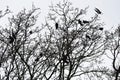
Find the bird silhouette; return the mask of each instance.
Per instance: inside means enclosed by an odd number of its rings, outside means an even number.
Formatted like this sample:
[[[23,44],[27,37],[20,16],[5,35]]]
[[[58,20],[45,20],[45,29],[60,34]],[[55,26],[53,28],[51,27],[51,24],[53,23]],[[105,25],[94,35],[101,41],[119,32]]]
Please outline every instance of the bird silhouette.
[[[30,31],[28,32],[31,34],[34,32]]]
[[[39,57],[38,56],[35,60],[37,63],[39,61]]]
[[[42,55],[44,54],[40,53],[40,57],[44,56]]]
[[[78,22],[82,27],[83,25],[83,24],[81,20],[79,18]]]
[[[98,29],[102,31],[104,29],[101,27]]]
[[[10,44],[14,42],[14,38],[11,36],[9,36],[9,42]]]
[[[55,28],[58,29],[58,23],[55,23]]]
[[[84,25],[85,24],[89,23],[89,21],[83,20]]]
[[[86,38],[91,39],[89,35],[86,34]]]
[[[70,63],[67,61],[67,55],[64,55],[63,53],[62,58],[63,62],[68,63],[66,64]]]
[[[1,61],[0,64],[0,68],[2,64],[2,63]]]
[[[99,14],[103,13],[97,8],[95,8],[95,11]]]

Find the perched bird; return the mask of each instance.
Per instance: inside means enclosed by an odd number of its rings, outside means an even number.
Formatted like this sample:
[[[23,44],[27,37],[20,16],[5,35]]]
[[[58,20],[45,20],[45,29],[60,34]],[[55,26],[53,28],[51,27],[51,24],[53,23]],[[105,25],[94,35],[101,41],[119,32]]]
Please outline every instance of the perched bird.
[[[104,29],[101,27],[98,29],[102,31]]]
[[[81,20],[79,18],[78,22],[82,27],[83,25],[83,24]]]
[[[89,35],[86,34],[86,38],[89,39],[91,39]]]
[[[34,32],[30,31],[28,32],[31,34]]]
[[[99,14],[103,13],[97,8],[95,8],[95,11]]]
[[[44,56],[42,55],[44,54],[40,53],[40,57]]]
[[[14,42],[14,38],[11,36],[9,36],[9,42],[10,44]]]
[[[55,28],[58,29],[58,23],[55,23]]]
[[[2,64],[0,61],[0,68]]]
[[[37,63],[39,61],[39,57],[38,56],[35,60]]]
[[[89,21],[83,20],[84,25],[85,24],[89,23]]]
[[[63,62],[68,64],[69,62],[67,60],[67,55],[64,55],[63,53],[62,58]]]

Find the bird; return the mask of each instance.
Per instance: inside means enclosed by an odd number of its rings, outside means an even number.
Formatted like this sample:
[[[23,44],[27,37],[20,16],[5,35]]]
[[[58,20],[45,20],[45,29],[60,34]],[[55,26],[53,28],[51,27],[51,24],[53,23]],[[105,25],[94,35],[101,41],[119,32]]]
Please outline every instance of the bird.
[[[9,42],[10,44],[14,42],[14,38],[11,36],[9,36]]]
[[[35,60],[37,63],[39,61],[39,57],[38,56]]]
[[[83,25],[83,24],[81,20],[79,18],[78,22],[82,27]]]
[[[102,31],[104,29],[101,27],[98,29]]]
[[[78,20],[78,23],[82,26],[83,26],[83,22],[80,20]]]
[[[0,68],[2,64],[2,63],[1,61],[0,64]]]
[[[85,24],[89,23],[89,21],[83,20],[84,25]]]
[[[86,34],[86,38],[91,39],[89,35]]]
[[[67,55],[62,54],[64,55],[62,55],[63,59],[62,57],[63,62],[68,63],[69,63],[67,60]]]
[[[55,28],[58,29],[58,23],[55,23]]]
[[[40,57],[44,56],[42,55],[44,54],[40,53]]]
[[[31,34],[34,32],[30,31],[28,32]]]
[[[99,14],[103,13],[97,8],[95,8],[95,11]]]

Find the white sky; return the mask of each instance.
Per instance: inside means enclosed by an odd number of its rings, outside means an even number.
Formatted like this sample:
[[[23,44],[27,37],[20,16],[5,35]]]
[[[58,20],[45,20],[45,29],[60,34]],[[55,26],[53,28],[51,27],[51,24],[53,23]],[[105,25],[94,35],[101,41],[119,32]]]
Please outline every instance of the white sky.
[[[114,26],[115,28],[120,22],[120,9],[119,11],[120,5],[120,0],[70,0],[73,4],[73,6],[81,8],[84,8],[88,6],[89,4],[89,10],[91,10],[90,12],[94,11],[95,6],[96,7],[100,9],[103,13],[103,15],[101,15],[101,18],[103,22],[105,22],[106,25],[104,26],[108,26],[105,28],[109,29],[109,28]],[[3,9],[7,8],[6,7],[6,6],[10,6],[9,7],[14,13],[18,12],[24,8],[29,9],[31,9],[32,5],[33,2],[35,6],[41,8],[41,12],[40,16],[42,16],[41,19],[42,17],[41,21],[42,19],[41,23],[46,15],[47,17],[47,15],[49,8],[48,6],[52,3],[50,2],[57,3],[59,1],[63,1],[61,0],[0,0],[0,10]]]

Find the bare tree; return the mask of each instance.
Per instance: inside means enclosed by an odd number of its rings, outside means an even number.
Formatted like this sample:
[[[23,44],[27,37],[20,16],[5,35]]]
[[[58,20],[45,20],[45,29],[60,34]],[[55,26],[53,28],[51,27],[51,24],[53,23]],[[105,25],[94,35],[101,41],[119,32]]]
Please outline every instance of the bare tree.
[[[1,67],[3,67],[5,71],[5,76],[3,78],[4,80],[8,80],[10,79],[14,80],[18,79],[19,80],[23,80],[27,79],[32,80],[37,77],[37,72],[35,72],[39,69],[36,69],[36,64],[34,60],[40,55],[41,55],[40,52],[41,54],[40,50],[38,50],[40,47],[40,43],[41,39],[39,33],[42,29],[39,28],[35,26],[38,15],[38,12],[36,13],[37,10],[39,10],[39,8],[32,8],[34,9],[30,10],[27,12],[25,9],[20,12],[15,16],[14,16],[11,18],[9,18],[10,26],[6,28],[1,30],[0,33],[0,40],[1,42],[0,47],[1,56],[0,61]]]
[[[106,46],[107,50],[106,48],[107,52],[110,52],[108,53],[107,54],[108,58],[113,61],[111,62],[112,64],[112,68],[114,69],[111,69],[111,75],[110,76],[115,80],[119,80],[120,78],[119,73],[120,75],[120,64],[119,66],[120,62],[119,64],[120,56],[120,26],[119,26],[112,32],[110,32],[106,31],[106,39],[107,43]]]
[[[52,79],[59,80],[70,80],[75,78],[75,79],[79,78],[80,79],[93,79],[95,80],[96,78],[101,80],[103,76],[101,75],[108,70],[106,69],[100,68],[100,67],[99,63],[101,59],[99,58],[104,54],[105,48],[104,50],[104,45],[106,42],[104,39],[103,35],[102,37],[103,31],[102,23],[99,23],[99,15],[101,14],[96,13],[95,16],[94,16],[87,20],[85,19],[80,19],[85,15],[86,15],[88,7],[84,9],[79,10],[78,8],[74,8],[72,7],[70,2],[65,1],[64,0],[62,4],[61,2],[55,5],[56,6],[52,5],[50,7],[50,12],[47,17],[45,27],[47,27],[48,28],[45,34],[47,35],[46,37],[49,44],[47,46],[46,44],[45,52],[44,52],[47,57],[48,55],[48,61],[51,63],[47,63],[51,66],[48,68],[46,66],[46,69],[48,69],[45,74],[44,72],[44,77],[46,77],[46,80],[54,80]]]
[[[77,79],[97,80],[95,79],[100,80],[105,79],[107,71],[106,67],[101,66],[102,61],[101,58],[105,51],[105,44],[107,45],[103,35],[104,28],[101,26],[104,24],[99,22],[100,18],[99,16],[103,13],[97,8],[95,8],[95,16],[89,17],[91,18],[86,19],[82,18],[86,15],[87,15],[87,11],[88,7],[84,9],[80,9],[72,7],[72,4],[69,2],[64,0],[58,4],[50,6],[50,11],[47,18],[46,17],[46,22],[41,27],[37,27],[35,26],[38,16],[37,12],[40,8],[33,8],[32,10],[26,11],[25,9],[20,12],[15,16],[9,19],[10,24],[8,28],[2,29],[0,32],[0,46],[1,58],[0,63],[2,68],[4,68],[5,72],[5,77],[4,75],[3,80],[53,80],[67,80]]]

